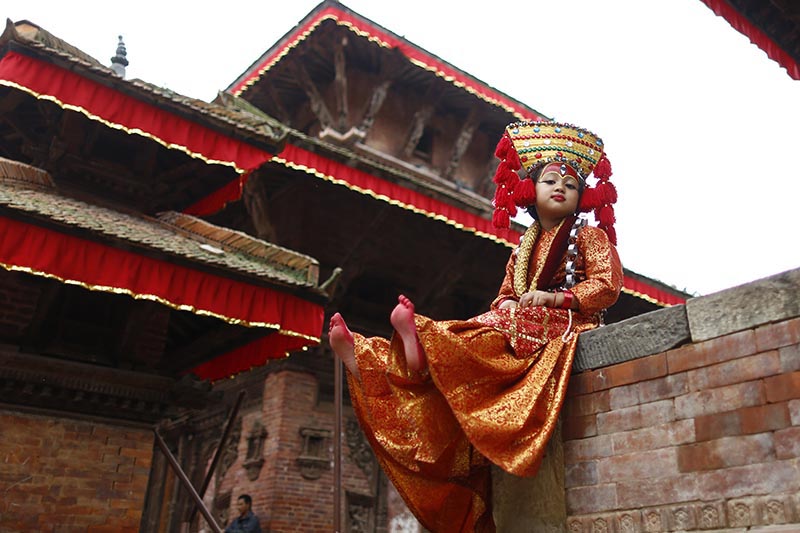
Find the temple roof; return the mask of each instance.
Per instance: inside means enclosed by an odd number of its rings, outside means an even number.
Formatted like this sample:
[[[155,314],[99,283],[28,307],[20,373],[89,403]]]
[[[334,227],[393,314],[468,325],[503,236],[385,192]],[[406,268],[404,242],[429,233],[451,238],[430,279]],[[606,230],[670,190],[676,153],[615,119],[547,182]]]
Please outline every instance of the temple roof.
[[[285,131],[279,122],[263,114],[255,115],[229,98],[224,105],[205,102],[138,79],[127,80],[119,78],[111,68],[105,66],[89,55],[29,21],[12,22],[8,19],[4,33],[0,37],[0,57],[15,46],[21,46],[49,61],[68,65],[71,70],[84,72],[89,78],[136,98],[169,110],[185,118],[199,122],[228,136],[247,142],[272,153],[279,150],[285,137]]]
[[[272,68],[290,54],[299,43],[313,36],[325,21],[332,21],[337,25],[347,28],[357,37],[376,43],[383,48],[397,50],[417,69],[433,73],[456,87],[509,113],[520,120],[547,119],[541,113],[504,93],[413,43],[348,8],[338,1],[324,0],[315,8],[294,28],[286,34],[257,60],[226,89],[228,93],[239,95],[255,84]]]
[[[782,66],[793,79],[800,80],[800,8],[797,3],[789,0],[702,0],[714,13],[726,19],[731,26],[748,38],[771,58]]]
[[[46,220],[54,224],[84,231],[93,238],[102,237],[121,241],[160,255],[166,254],[174,259],[186,260],[248,277],[263,283],[309,289],[316,289],[318,281],[318,263],[315,259],[231,229],[220,227],[183,213],[167,212],[153,218],[134,212],[126,212],[65,196],[58,191],[46,173],[32,167],[0,158],[0,211],[12,210],[18,213]]]

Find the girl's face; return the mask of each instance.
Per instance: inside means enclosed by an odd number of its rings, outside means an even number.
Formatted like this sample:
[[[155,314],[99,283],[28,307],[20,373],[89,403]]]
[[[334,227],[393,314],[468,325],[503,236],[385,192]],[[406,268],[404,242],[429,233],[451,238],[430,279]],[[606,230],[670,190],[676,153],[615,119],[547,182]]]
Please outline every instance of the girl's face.
[[[570,166],[559,163],[551,163],[545,167],[535,185],[536,191],[536,209],[539,217],[549,219],[562,219],[576,212],[579,199],[579,184],[576,172]]]

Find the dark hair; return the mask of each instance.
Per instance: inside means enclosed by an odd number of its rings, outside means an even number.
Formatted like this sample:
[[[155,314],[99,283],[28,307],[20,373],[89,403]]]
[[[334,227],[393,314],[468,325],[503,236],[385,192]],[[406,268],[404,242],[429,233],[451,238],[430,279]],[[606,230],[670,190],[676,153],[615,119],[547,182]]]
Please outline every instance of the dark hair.
[[[535,184],[540,177],[543,170],[547,164],[543,163],[532,168],[529,174],[530,178]],[[580,205],[580,201],[586,185],[585,180],[578,178],[578,205]],[[536,213],[535,202],[525,208],[527,212],[533,219],[538,221],[538,214]]]
[[[252,505],[252,499],[250,495],[246,494],[243,494],[239,496],[237,500],[244,500],[247,505],[250,506]]]

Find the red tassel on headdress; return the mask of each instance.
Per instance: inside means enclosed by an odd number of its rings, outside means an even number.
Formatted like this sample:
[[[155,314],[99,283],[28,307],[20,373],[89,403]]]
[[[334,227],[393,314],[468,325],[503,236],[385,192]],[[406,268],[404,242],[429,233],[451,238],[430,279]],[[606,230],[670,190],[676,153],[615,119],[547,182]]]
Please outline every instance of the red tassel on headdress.
[[[603,155],[595,166],[593,170],[593,174],[600,182],[604,182],[608,180],[612,174],[610,162],[604,153]]]
[[[501,138],[498,143],[495,150],[495,156],[499,159],[503,160],[506,159],[509,149],[514,147],[506,132]]]
[[[615,186],[609,181],[599,183],[596,188],[600,200],[600,204],[612,204],[616,203],[617,199],[617,192]]]
[[[510,217],[508,212],[503,208],[498,208],[494,211],[492,220],[493,224],[496,228],[504,228],[506,229],[510,227]]]
[[[596,210],[595,213],[598,223],[599,227],[604,228],[608,228],[614,225],[615,221],[615,216],[613,206],[607,205]]]
[[[497,185],[504,184],[511,185],[515,184],[519,180],[518,176],[516,172],[510,169],[508,164],[505,160],[499,163],[499,164],[494,177],[493,180]]]
[[[611,243],[616,246],[617,244],[617,238],[615,230],[616,229],[612,226],[607,228],[603,228],[607,235]]]
[[[515,170],[513,171],[519,170],[522,166],[517,150],[513,147],[513,143],[512,143],[506,154],[506,161],[510,169]]]
[[[579,204],[579,211],[584,212],[588,212],[594,210],[602,205],[598,192],[596,188],[590,188],[586,187],[583,192]]]
[[[495,193],[494,202],[497,207],[506,207],[509,202],[510,202],[511,192],[506,186],[502,185],[498,185],[497,189]]]
[[[514,188],[512,197],[515,204],[521,207],[526,207],[535,203],[536,195],[535,185],[532,179],[522,179]]]

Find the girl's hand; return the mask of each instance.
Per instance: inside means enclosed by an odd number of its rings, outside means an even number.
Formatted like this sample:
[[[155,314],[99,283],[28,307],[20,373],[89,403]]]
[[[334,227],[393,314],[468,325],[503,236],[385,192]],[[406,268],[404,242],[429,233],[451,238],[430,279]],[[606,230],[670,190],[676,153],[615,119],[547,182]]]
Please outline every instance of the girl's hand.
[[[498,305],[498,309],[507,309],[517,307],[517,304],[518,305],[516,301],[512,299],[507,299],[503,301]]]
[[[556,307],[556,294],[539,290],[535,290],[524,294],[520,299],[519,304],[520,307],[532,307],[536,306],[549,307]]]

